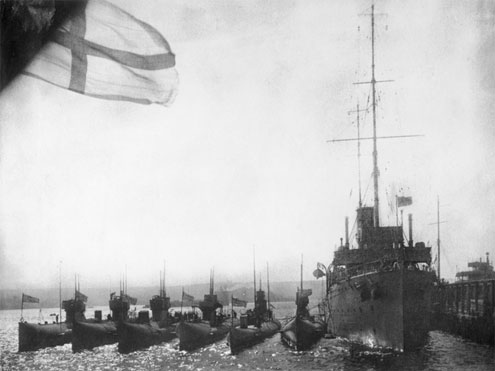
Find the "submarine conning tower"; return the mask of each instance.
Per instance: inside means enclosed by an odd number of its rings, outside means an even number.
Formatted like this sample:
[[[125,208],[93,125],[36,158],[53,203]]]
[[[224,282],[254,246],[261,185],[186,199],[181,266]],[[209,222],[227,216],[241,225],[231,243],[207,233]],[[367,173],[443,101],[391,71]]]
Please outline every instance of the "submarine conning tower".
[[[203,320],[209,321],[212,326],[216,325],[216,309],[224,307],[218,302],[217,295],[213,294],[206,294],[203,301],[200,301],[199,306],[203,316]]]
[[[128,296],[121,291],[120,296],[111,295],[111,297],[109,302],[109,306],[112,313],[112,319],[115,321],[123,321],[128,319],[128,312],[130,308],[130,304]]]
[[[264,315],[268,310],[267,301],[265,298],[265,292],[262,290],[258,290],[256,293],[256,302],[255,309],[258,315]]]
[[[62,301],[62,307],[66,313],[66,323],[72,323],[76,320],[84,320],[85,318],[84,313],[86,309],[86,305],[85,305],[84,301],[77,299],[72,299]]]
[[[152,297],[150,301],[150,308],[152,312],[152,320],[158,322],[166,320],[168,317],[168,311],[171,306],[170,301],[170,297],[158,295]]]

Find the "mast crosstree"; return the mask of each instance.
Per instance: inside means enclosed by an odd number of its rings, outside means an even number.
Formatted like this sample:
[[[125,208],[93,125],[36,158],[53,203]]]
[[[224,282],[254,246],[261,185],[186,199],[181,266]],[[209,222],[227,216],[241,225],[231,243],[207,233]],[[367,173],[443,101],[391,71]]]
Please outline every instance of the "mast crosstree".
[[[365,14],[371,16],[371,32],[372,56],[371,65],[372,75],[370,81],[359,82],[355,82],[354,85],[365,84],[372,84],[372,107],[373,129],[373,133],[372,137],[360,138],[360,131],[359,112],[368,110],[360,110],[358,103],[356,111],[348,111],[351,112],[357,112],[358,138],[352,138],[327,140],[327,142],[341,142],[358,140],[358,146],[359,198],[359,208],[362,208],[361,190],[360,157],[360,140],[373,140],[373,150],[372,154],[373,158],[373,186],[374,192],[373,215],[373,226],[377,229],[380,225],[380,218],[379,207],[380,203],[379,196],[379,175],[378,158],[377,139],[391,139],[411,137],[417,137],[424,136],[415,134],[409,135],[383,136],[377,136],[376,104],[376,84],[384,82],[392,82],[395,80],[376,80],[375,75],[375,16],[374,5],[371,5],[371,14]]]

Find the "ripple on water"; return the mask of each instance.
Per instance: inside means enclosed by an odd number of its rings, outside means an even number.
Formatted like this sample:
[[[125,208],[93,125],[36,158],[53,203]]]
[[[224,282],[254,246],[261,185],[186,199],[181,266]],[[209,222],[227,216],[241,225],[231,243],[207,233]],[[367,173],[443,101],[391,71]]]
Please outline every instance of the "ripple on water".
[[[177,340],[125,355],[118,353],[116,344],[103,346],[92,350],[73,354],[70,344],[33,352],[17,353],[17,331],[18,311],[0,311],[0,369],[5,370],[103,370],[121,371],[136,370],[306,370],[323,370],[368,371],[395,370],[416,371],[445,370],[494,371],[494,348],[470,342],[458,337],[438,332],[431,332],[428,344],[418,351],[402,354],[372,350],[354,345],[343,339],[323,339],[310,350],[303,352],[295,352],[283,345],[278,334],[262,343],[245,350],[233,356],[224,340],[193,352],[179,351]],[[27,319],[33,321],[37,312],[26,312]]]

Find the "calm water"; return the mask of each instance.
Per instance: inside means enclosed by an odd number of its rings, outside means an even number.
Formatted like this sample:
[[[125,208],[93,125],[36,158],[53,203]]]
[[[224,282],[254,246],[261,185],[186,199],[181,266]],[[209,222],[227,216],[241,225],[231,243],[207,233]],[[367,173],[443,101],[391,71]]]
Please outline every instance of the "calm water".
[[[495,370],[495,357],[494,348],[470,342],[461,338],[439,332],[431,332],[428,344],[420,351],[403,354],[387,353],[371,351],[352,345],[342,339],[321,339],[312,350],[304,352],[293,352],[283,345],[278,334],[264,342],[235,356],[231,355],[225,340],[191,353],[179,351],[177,340],[142,351],[124,355],[118,354],[116,345],[110,345],[76,354],[71,353],[71,344],[32,352],[17,353],[17,324],[20,314],[19,310],[0,311],[0,370],[7,370],[241,370],[371,370]],[[276,314],[279,318],[293,314],[294,303],[276,303]],[[38,322],[38,310],[24,310],[24,318],[30,322]],[[55,312],[59,309],[43,309],[46,320],[50,319],[49,314]],[[87,313],[92,313],[94,309],[106,309],[102,308],[89,308]]]

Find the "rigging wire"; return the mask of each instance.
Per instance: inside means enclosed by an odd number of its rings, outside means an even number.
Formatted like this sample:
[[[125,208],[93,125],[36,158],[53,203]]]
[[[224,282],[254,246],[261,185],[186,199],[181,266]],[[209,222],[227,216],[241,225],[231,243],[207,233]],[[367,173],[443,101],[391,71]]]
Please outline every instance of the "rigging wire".
[[[352,233],[356,231],[357,225],[357,220],[355,217],[353,225],[351,229],[351,235],[349,241],[349,243],[351,246],[355,239],[356,233]],[[363,194],[363,204],[364,204],[366,199],[366,195],[367,195],[369,190],[372,178],[370,175],[367,185]]]

